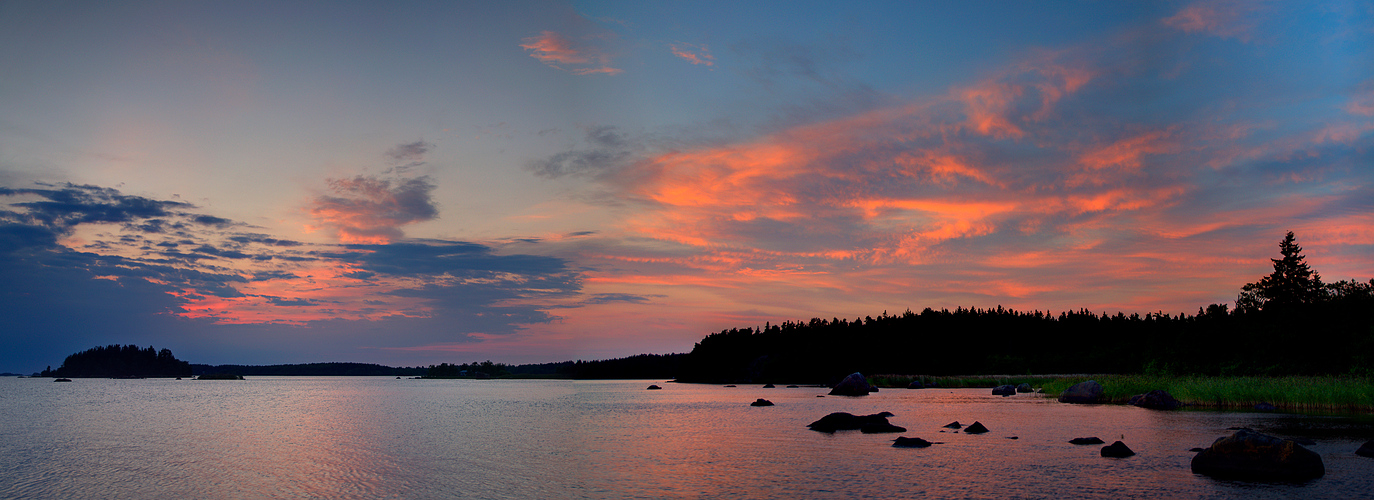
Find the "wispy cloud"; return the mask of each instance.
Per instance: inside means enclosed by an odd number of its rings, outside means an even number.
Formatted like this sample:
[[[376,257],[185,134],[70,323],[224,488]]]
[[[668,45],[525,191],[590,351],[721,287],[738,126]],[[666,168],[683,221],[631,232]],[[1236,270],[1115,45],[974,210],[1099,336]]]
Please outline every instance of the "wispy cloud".
[[[1233,38],[1246,43],[1253,39],[1258,22],[1257,15],[1265,9],[1267,2],[1256,0],[1205,0],[1190,4],[1174,15],[1163,20],[1164,25],[1187,32],[1200,32],[1223,38]]]
[[[694,65],[714,66],[715,62],[715,57],[710,53],[709,48],[705,45],[699,45],[683,42],[669,44],[670,51],[676,56],[689,62]]]
[[[330,179],[326,182],[334,195],[323,195],[314,199],[308,211],[320,226],[333,230],[341,242],[382,244],[404,237],[401,226],[436,219],[439,210],[430,196],[436,185],[427,177],[400,179],[387,179],[374,176],[359,175],[352,178]]]
[[[611,57],[604,49],[592,42],[605,37],[588,37],[575,41],[553,31],[543,31],[540,35],[523,39],[520,46],[530,52],[531,56],[547,65],[579,75],[603,74],[612,75],[622,73],[623,70],[611,66]]]

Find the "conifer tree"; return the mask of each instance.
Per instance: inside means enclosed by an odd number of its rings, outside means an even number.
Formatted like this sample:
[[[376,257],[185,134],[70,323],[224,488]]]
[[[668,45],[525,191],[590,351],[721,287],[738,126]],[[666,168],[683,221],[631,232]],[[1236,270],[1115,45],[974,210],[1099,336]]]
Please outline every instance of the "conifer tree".
[[[1296,243],[1294,233],[1289,231],[1279,246],[1282,259],[1271,259],[1274,271],[1257,282],[1246,284],[1237,299],[1237,311],[1248,311],[1286,309],[1296,306],[1320,302],[1324,296],[1324,288],[1319,274],[1310,269],[1306,262],[1300,246]]]

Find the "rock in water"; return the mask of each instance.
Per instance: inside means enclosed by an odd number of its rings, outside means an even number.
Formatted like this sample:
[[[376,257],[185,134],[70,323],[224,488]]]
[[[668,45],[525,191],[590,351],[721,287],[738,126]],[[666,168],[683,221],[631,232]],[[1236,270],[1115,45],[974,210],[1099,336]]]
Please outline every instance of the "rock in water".
[[[758,398],[755,402],[751,403],[751,406],[772,406],[775,404],[770,401],[762,398]]]
[[[1136,454],[1121,441],[1117,441],[1112,444],[1104,447],[1100,451],[1102,457],[1117,458],[1123,458],[1135,455]]]
[[[768,383],[761,387],[764,388],[775,388],[775,385],[771,383]]]
[[[1129,404],[1139,407],[1160,410],[1173,410],[1179,408],[1182,404],[1164,390],[1156,389],[1144,394],[1134,396],[1130,399]]]
[[[1097,437],[1081,437],[1079,438],[1074,438],[1069,441],[1070,444],[1079,445],[1083,445],[1104,444],[1104,441]]]
[[[1260,481],[1302,481],[1323,477],[1325,470],[1320,455],[1303,447],[1296,442],[1263,434],[1247,429],[1241,429],[1230,436],[1217,439],[1210,447],[1198,453],[1191,461],[1192,472],[1218,478]]]
[[[844,412],[836,412],[827,415],[816,421],[807,425],[810,429],[821,432],[833,433],[838,430],[859,430],[866,425],[873,424],[888,425],[887,417],[894,416],[889,412],[881,412],[876,414],[857,416]]]
[[[863,424],[860,428],[860,432],[865,434],[878,433],[899,433],[908,431],[905,428],[888,423],[885,419],[881,422],[875,422]]]
[[[1008,396],[1016,394],[1016,387],[1013,385],[1001,385],[996,387],[992,391],[992,395],[997,395]]]
[[[984,425],[977,421],[967,427],[963,432],[970,434],[978,434],[985,433],[989,431]]]
[[[857,396],[864,396],[869,394],[871,388],[866,379],[861,373],[856,372],[847,376],[839,383],[833,387],[829,394],[832,395]]]
[[[1029,393],[1033,392],[1033,388],[1027,383],[1022,383],[1016,386],[1016,391],[1019,393]]]
[[[661,387],[656,385],[651,385],[647,387],[646,390],[661,390]]]
[[[907,389],[920,389],[924,388],[923,384],[918,380],[914,380],[908,384]]]
[[[892,447],[923,448],[931,446],[933,443],[920,438],[915,438],[899,437],[894,440]]]
[[[1371,440],[1364,443],[1355,453],[1360,456],[1374,458],[1374,440]]]
[[[956,421],[954,421],[942,427],[956,429],[961,429],[963,426],[960,422]]]
[[[1065,391],[1059,396],[1058,400],[1063,403],[1088,404],[1099,403],[1103,394],[1103,387],[1094,380],[1089,380],[1074,385]]]

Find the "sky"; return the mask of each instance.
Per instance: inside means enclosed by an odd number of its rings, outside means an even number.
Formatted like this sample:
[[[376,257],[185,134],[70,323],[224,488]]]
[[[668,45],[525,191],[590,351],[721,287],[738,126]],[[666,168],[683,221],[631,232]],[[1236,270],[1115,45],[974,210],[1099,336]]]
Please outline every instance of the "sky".
[[[1265,276],[1287,230],[1325,281],[1374,279],[1374,3],[1365,1],[957,2],[546,2],[186,1],[69,2],[0,0],[0,343],[0,371],[30,373],[98,344],[152,345],[195,363],[269,364],[344,361],[406,366],[487,360],[530,363],[688,351],[709,332],[815,318],[846,318],[955,307],[1177,314],[1234,301],[1242,285]]]

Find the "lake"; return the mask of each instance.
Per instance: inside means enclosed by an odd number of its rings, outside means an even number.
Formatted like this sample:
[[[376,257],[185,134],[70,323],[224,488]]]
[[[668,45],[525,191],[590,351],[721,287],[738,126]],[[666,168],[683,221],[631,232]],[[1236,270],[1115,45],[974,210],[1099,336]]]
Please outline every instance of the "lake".
[[[1353,454],[1374,428],[1368,416],[1305,416],[1276,413],[1193,411],[1162,412],[1116,405],[1067,405],[1037,395],[992,396],[987,389],[886,389],[866,397],[820,397],[827,389],[679,384],[654,381],[426,380],[362,377],[251,377],[244,381],[77,379],[70,383],[0,377],[0,498],[1120,498],[1367,498],[1374,493],[1374,460]],[[1204,446],[1242,426],[1281,436],[1312,438],[1328,469],[1324,477],[1304,484],[1265,484],[1215,480],[1190,473],[1191,448]],[[804,425],[836,410],[860,414],[891,411],[891,423],[909,429],[904,434],[818,433]],[[1102,458],[1099,446],[1074,446],[1068,439],[1088,436],[1124,441],[1138,455],[1123,459]],[[957,434],[941,426],[955,421],[984,423],[991,431],[981,435]],[[898,434],[942,443],[922,450],[890,447]],[[756,398],[770,399],[775,407],[749,407]]]

